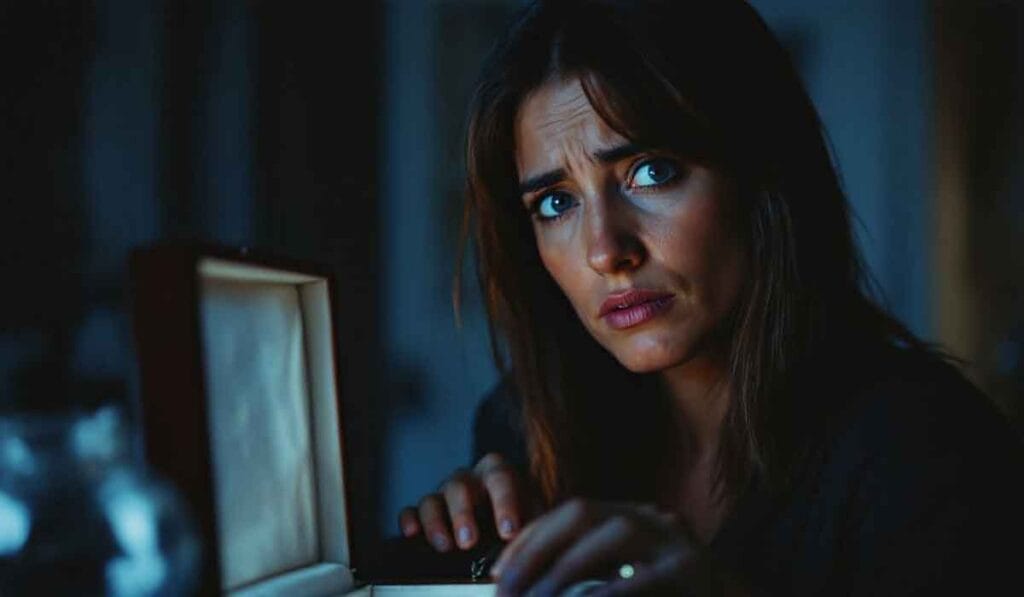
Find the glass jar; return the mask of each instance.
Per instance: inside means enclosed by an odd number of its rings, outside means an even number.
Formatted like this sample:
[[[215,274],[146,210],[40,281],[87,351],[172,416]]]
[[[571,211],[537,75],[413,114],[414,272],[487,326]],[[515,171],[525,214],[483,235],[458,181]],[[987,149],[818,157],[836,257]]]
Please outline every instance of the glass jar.
[[[24,414],[0,416],[0,595],[68,595],[171,596],[191,594],[199,568],[199,544],[193,524],[176,492],[166,483],[132,462],[124,425],[117,409],[106,407],[87,414],[32,415]]]

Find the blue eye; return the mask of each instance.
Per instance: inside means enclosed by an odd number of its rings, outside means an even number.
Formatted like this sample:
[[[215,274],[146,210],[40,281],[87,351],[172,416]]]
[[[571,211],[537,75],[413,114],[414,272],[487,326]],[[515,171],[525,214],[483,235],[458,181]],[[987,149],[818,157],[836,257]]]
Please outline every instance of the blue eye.
[[[631,182],[631,186],[636,187],[656,187],[670,182],[678,177],[679,173],[679,167],[674,161],[664,158],[654,158],[643,162],[635,169]]]
[[[571,196],[565,193],[559,192],[555,192],[543,196],[534,204],[534,212],[543,220],[548,220],[558,218],[574,206],[575,202]]]

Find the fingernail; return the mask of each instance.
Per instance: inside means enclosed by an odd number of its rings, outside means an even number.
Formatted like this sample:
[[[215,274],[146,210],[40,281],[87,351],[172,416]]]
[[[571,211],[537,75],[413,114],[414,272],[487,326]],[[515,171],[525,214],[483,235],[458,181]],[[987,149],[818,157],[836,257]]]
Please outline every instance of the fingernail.
[[[406,536],[411,536],[415,534],[417,530],[417,526],[413,524],[409,524],[405,526],[403,531]]]
[[[448,549],[449,545],[448,539],[445,535],[438,533],[433,536],[433,542],[435,547],[439,550],[443,551]]]
[[[499,527],[499,531],[503,537],[507,537],[513,533],[515,529],[515,526],[512,520],[508,518],[504,518],[500,523]]]
[[[459,543],[465,546],[471,541],[472,537],[472,533],[468,527],[460,527],[458,531],[458,539]]]

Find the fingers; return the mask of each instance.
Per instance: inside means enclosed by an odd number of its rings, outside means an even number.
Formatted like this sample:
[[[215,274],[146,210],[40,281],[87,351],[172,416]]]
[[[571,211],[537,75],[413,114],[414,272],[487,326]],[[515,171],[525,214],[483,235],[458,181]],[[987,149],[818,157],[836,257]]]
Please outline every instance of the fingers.
[[[444,497],[451,520],[458,546],[463,549],[470,549],[475,545],[479,537],[479,531],[474,515],[475,508],[480,499],[482,491],[479,480],[473,475],[466,471],[459,471],[443,487]]]
[[[679,588],[681,581],[693,575],[685,567],[693,563],[695,552],[691,543],[682,535],[673,515],[660,513],[654,509],[630,504],[589,503],[581,500],[572,500],[544,517],[533,522],[507,547],[492,570],[492,575],[496,577],[499,595],[520,594],[528,589],[530,594],[552,595],[585,578],[605,577],[618,566],[628,563],[636,566],[629,579],[618,579],[605,587],[610,594],[656,591],[658,595],[665,587]]]
[[[467,550],[477,545],[481,536],[479,521],[475,518],[483,512],[479,507],[486,501],[490,502],[494,517],[493,522],[501,538],[508,540],[515,536],[523,524],[524,516],[521,482],[516,470],[499,455],[493,453],[485,456],[478,462],[473,471],[459,470],[440,488],[439,493],[429,495],[423,498],[416,509],[406,507],[399,515],[399,524],[402,535],[408,538],[423,533],[425,537],[438,551],[447,552],[455,546]]]
[[[649,564],[638,567],[634,575],[629,578],[618,579],[598,589],[593,593],[594,597],[607,597],[623,595],[670,594],[680,594],[688,587],[693,588],[691,584],[685,582],[684,572],[691,563],[683,552],[668,552]],[[715,591],[707,594],[725,594],[720,587]]]
[[[517,473],[499,454],[491,453],[482,458],[476,466],[474,471],[480,480],[491,502],[494,516],[494,523],[500,537],[509,541],[521,527],[523,518],[521,498],[521,490]]]
[[[596,528],[582,537],[559,557],[544,576],[536,584],[534,589],[539,595],[556,594],[567,586],[584,578],[604,576],[617,565],[643,559],[647,556],[640,540],[641,534],[637,526],[628,517],[621,515],[616,515],[607,519]]]
[[[532,523],[523,533],[507,546],[492,570],[492,574],[497,575],[501,594],[517,594],[530,585],[542,574],[549,563],[559,554],[586,532],[598,514],[595,506],[580,500],[572,500],[548,515]]]
[[[523,546],[530,540],[533,533],[539,528],[543,528],[542,523],[545,519],[541,519],[526,526],[516,538],[505,546],[498,558],[492,566],[489,572],[492,577],[496,582],[500,580],[508,563],[514,561],[517,557]]]
[[[651,561],[638,565],[631,577],[617,579],[594,592],[594,596],[607,597],[613,595],[636,595],[640,594],[673,595],[683,594],[692,595],[720,595],[726,597],[753,594],[739,577],[731,575],[716,562],[713,556],[706,552],[700,553],[684,546],[677,545],[673,548],[660,550],[657,556]]]
[[[419,520],[426,538],[437,551],[445,552],[451,550],[453,543],[448,523],[448,517],[444,500],[439,494],[431,494],[423,498],[420,503],[418,509]]]
[[[422,531],[422,529],[419,522],[416,509],[410,507],[406,507],[399,513],[399,527],[402,534],[406,538],[414,536]]]

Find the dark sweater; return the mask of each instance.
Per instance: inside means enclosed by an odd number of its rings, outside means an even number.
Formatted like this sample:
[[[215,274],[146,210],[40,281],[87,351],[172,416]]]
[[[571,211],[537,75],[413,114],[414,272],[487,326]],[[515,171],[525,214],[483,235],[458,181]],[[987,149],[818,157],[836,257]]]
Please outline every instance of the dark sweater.
[[[927,594],[969,590],[970,594],[1019,593],[1022,585],[1015,568],[1024,564],[1024,447],[1019,436],[985,398],[951,366],[934,358],[887,347],[839,368],[804,398],[828,405],[805,432],[813,449],[788,490],[776,491],[756,482],[739,500],[709,547],[719,563],[760,593],[787,595],[887,594]],[[474,432],[475,458],[493,450],[524,466],[526,458],[515,394],[506,382],[485,399],[478,409]]]

